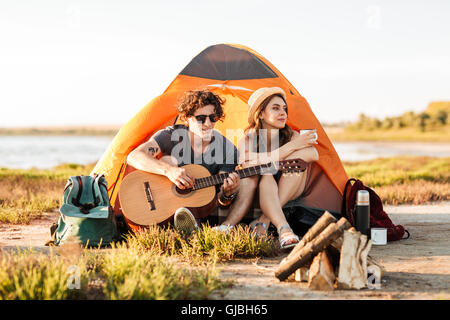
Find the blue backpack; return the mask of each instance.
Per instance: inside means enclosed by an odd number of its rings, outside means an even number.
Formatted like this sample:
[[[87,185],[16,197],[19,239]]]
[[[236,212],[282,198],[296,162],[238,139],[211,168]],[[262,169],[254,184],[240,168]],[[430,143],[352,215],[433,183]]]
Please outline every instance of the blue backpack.
[[[83,175],[79,176],[71,176],[68,181],[64,189],[63,199],[63,203],[60,209],[60,216],[57,223],[51,227],[53,239],[49,244],[60,245],[69,241],[75,241],[80,243],[84,246],[107,246],[118,239],[118,234],[115,219],[109,200],[107,189],[107,183],[104,175],[86,176]]]

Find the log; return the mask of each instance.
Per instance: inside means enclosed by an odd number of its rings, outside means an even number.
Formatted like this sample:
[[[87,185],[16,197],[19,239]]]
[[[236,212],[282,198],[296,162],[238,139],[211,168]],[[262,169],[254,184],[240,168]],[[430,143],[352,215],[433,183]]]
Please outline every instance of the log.
[[[331,223],[336,222],[336,218],[327,211],[325,211],[322,215],[310,229],[306,233],[299,242],[292,250],[289,254],[283,261],[284,262],[295,256],[297,252],[303,248],[307,243],[311,241],[316,237]]]
[[[365,279],[366,286],[367,284],[367,276],[368,272],[367,267],[368,266],[367,261],[367,257],[370,250],[372,246],[372,241],[366,236],[365,240],[361,234],[362,241],[361,239],[361,248],[363,243],[364,245],[365,246],[361,249],[363,250],[358,250],[358,254],[359,254],[361,260],[360,261],[363,272],[364,275],[366,280]]]
[[[295,274],[295,281],[302,282],[308,282],[309,276],[309,271],[308,267],[303,267],[297,269],[294,274]]]
[[[340,237],[336,239],[336,240],[332,242],[330,246],[331,246],[336,249],[340,252],[341,250],[343,240],[343,236]],[[356,232],[356,229],[353,227],[352,227],[347,230],[351,232]]]
[[[334,290],[334,284],[336,279],[333,267],[330,261],[326,250],[316,255],[311,265],[309,272],[309,276],[308,287],[312,290],[330,291]]]
[[[297,269],[312,261],[313,257],[321,251],[323,251],[328,245],[341,236],[343,232],[351,227],[351,225],[345,218],[341,218],[337,223],[331,223],[316,237],[293,255],[290,259],[286,259],[280,263],[274,275],[282,282],[286,279]]]
[[[340,254],[342,246],[343,238],[343,236],[342,236],[333,241],[327,249],[329,254],[332,259],[332,263],[335,268],[336,277],[338,274],[339,268]],[[349,231],[355,231],[357,230],[353,227],[352,227],[347,230]]]
[[[367,256],[372,244],[371,240],[368,240],[367,236],[363,235],[359,232],[346,230],[344,233],[339,266],[338,279],[338,287],[342,289],[361,289],[366,287],[367,283]]]

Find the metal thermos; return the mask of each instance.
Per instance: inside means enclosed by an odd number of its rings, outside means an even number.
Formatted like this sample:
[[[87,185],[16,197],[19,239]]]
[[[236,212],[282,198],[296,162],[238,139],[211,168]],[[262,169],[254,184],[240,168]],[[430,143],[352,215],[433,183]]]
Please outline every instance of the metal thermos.
[[[370,213],[369,192],[366,190],[358,190],[355,208],[355,228],[360,232],[370,238]]]

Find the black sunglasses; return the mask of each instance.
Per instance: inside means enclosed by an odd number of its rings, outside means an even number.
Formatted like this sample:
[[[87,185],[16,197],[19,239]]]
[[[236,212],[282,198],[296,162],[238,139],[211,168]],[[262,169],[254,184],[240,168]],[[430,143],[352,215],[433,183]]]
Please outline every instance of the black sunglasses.
[[[218,116],[215,114],[212,114],[208,115],[200,115],[194,116],[198,122],[205,123],[208,116],[212,124],[218,121]]]

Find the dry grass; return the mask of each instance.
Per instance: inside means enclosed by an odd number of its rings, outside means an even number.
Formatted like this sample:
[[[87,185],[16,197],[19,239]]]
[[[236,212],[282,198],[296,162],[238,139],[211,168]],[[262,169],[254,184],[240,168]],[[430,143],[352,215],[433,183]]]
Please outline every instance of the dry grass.
[[[414,128],[408,128],[384,130],[385,129],[369,130],[352,130],[341,128],[333,128],[325,129],[329,138],[334,142],[355,141],[400,141],[423,142],[450,142],[450,125],[436,130],[430,130],[423,132]]]
[[[374,160],[356,162],[344,162],[345,169],[349,177],[355,177],[362,180],[365,184],[373,187],[377,187],[391,185],[410,184],[416,181],[427,181],[439,184],[446,184],[450,182],[450,158],[416,157],[408,157],[379,158]]]
[[[25,176],[15,175],[1,180],[0,189],[0,221],[14,223],[28,223],[31,219],[40,217],[44,213],[59,207],[61,203],[62,192],[61,191],[64,187],[65,181],[61,179],[56,180],[44,178],[31,179]]]
[[[373,160],[358,162],[344,162],[344,166],[349,177],[354,177],[361,180],[368,186],[373,188],[381,198],[385,204],[390,204],[394,205],[403,204],[423,204],[431,201],[446,200],[450,200],[450,158],[416,157],[396,157],[392,158],[382,158]]]
[[[430,201],[445,201],[450,200],[450,183],[438,183],[422,180],[413,181],[415,182],[383,186],[375,188],[374,189],[386,205],[387,204],[393,205],[406,204],[412,204],[417,205],[424,204]]]
[[[25,170],[0,168],[0,222],[25,224],[30,222],[33,218],[39,218],[42,214],[56,209],[61,206],[63,190],[68,178],[73,175],[89,174],[94,165],[89,165],[85,166],[73,164],[67,164],[55,167],[53,170],[43,170],[33,169]]]

